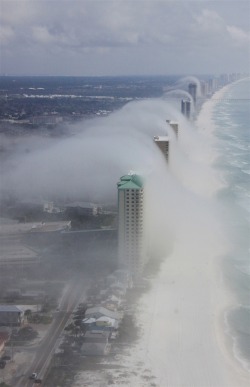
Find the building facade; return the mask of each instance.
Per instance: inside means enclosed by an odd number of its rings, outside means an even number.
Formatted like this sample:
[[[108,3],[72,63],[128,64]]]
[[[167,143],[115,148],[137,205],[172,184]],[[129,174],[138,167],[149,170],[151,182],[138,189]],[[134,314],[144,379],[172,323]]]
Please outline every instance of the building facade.
[[[191,114],[191,101],[187,100],[182,100],[181,103],[181,111],[184,116],[189,119]]]
[[[0,326],[18,327],[22,325],[24,321],[24,313],[21,309],[16,306],[12,305],[0,305]]]
[[[154,136],[154,140],[155,144],[156,144],[163,154],[167,162],[169,161],[169,140],[168,136]]]
[[[175,122],[168,119],[167,121],[166,119],[167,124],[172,128],[177,138],[178,138],[179,125],[178,122]]]
[[[194,105],[196,104],[197,92],[197,87],[196,83],[190,83],[188,86],[188,91],[190,95],[191,95],[193,99]]]
[[[133,286],[140,278],[146,258],[144,220],[144,196],[143,181],[139,175],[131,173],[120,178],[120,182],[118,184],[118,252],[119,268],[127,270],[129,276],[130,286]]]

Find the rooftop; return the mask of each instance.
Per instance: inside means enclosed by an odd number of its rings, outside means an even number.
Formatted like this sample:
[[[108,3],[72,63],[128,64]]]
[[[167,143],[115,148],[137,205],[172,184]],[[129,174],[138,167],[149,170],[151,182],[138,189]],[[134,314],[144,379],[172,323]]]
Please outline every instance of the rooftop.
[[[71,202],[66,204],[65,206],[68,207],[76,207],[87,208],[89,209],[98,207],[98,204],[90,202],[86,202],[76,201],[75,202]]]
[[[154,136],[154,141],[156,142],[160,141],[158,142],[165,142],[169,141],[169,137],[167,136]]]
[[[22,310],[16,306],[12,305],[0,305],[0,312],[17,312],[22,313]]]
[[[122,318],[122,313],[120,312],[115,312],[101,306],[97,306],[97,307],[88,308],[85,313],[85,316],[88,317],[93,317],[98,314],[114,319],[118,320]]]
[[[178,122],[177,121],[173,121],[168,119],[165,121],[169,124],[178,124]]]
[[[142,177],[136,174],[127,174],[129,175],[125,175],[120,178],[120,182],[117,183],[118,189],[126,190],[124,189],[142,189],[143,187],[143,182]]]

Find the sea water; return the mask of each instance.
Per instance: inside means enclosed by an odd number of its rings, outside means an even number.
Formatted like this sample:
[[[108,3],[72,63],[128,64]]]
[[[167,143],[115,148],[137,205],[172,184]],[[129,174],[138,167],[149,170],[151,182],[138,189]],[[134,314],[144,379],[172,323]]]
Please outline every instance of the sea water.
[[[230,253],[224,257],[223,266],[223,272],[225,280],[236,296],[237,305],[225,314],[225,320],[227,332],[233,339],[234,354],[246,369],[250,369],[250,261],[249,257],[250,247],[250,149],[250,78],[239,81],[229,86],[223,95],[223,97],[214,104],[211,118],[213,122],[214,130],[214,134],[216,138],[217,149],[219,156],[216,161],[215,168],[220,171],[223,177],[225,185],[223,189],[218,192],[218,200],[222,203],[227,226],[227,235],[231,242],[231,246]]]

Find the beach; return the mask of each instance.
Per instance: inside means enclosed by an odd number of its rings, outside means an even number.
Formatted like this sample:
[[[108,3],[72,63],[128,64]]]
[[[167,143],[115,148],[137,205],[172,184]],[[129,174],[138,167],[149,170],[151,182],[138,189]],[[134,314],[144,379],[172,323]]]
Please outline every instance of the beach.
[[[152,282],[152,289],[141,298],[138,309],[137,321],[143,333],[132,355],[134,361],[129,365],[144,361],[145,369],[149,369],[156,378],[156,385],[166,387],[243,387],[249,385],[250,375],[234,357],[232,340],[226,333],[226,328],[224,318],[226,311],[235,305],[235,297],[225,283],[221,263],[221,257],[226,253],[227,247],[223,233],[223,226],[217,218],[216,205],[212,204],[213,211],[203,208],[191,218],[190,224],[182,227],[175,242],[173,253],[165,259],[158,275]],[[202,125],[201,130],[213,130],[212,125],[205,127],[207,119],[216,100],[222,98],[227,86],[214,94],[213,98],[204,104],[197,120],[197,125]],[[138,380],[131,381],[129,385],[141,385]],[[209,219],[207,223],[202,220]]]
[[[190,186],[183,189],[173,203],[179,199],[175,214],[173,249],[163,259],[156,274],[146,277],[150,285],[149,290],[145,290],[135,303],[131,311],[137,330],[137,340],[125,344],[122,351],[114,356],[100,361],[100,367],[91,372],[87,370],[78,374],[73,387],[90,385],[97,386],[107,386],[111,384],[115,386],[148,387],[248,387],[250,378],[250,374],[235,355],[233,339],[228,333],[225,319],[226,313],[237,305],[236,297],[225,281],[222,262],[231,247],[225,229],[225,222],[221,217],[221,210],[215,194],[223,185],[219,173],[214,173],[212,165],[214,160],[202,159],[198,161],[200,170],[195,178],[199,179],[204,165],[203,180],[208,180],[207,185],[211,190],[197,190],[192,185],[194,177],[192,163],[185,165],[186,184],[190,181]],[[229,86],[226,86],[213,95],[211,99],[205,102],[196,121],[196,128],[205,142],[208,137],[213,141],[213,123],[211,119],[212,109],[217,100],[221,98]],[[194,161],[197,155],[191,154]],[[168,229],[172,225],[167,223]]]

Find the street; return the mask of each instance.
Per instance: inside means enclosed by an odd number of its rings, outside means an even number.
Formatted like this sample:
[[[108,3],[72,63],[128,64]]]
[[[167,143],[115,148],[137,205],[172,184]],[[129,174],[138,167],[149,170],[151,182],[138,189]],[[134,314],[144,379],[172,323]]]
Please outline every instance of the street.
[[[30,375],[34,372],[38,373],[38,378],[43,380],[46,376],[46,373],[59,338],[63,331],[71,314],[79,303],[85,296],[88,286],[88,281],[79,278],[71,281],[65,293],[64,294],[60,304],[60,310],[55,313],[53,321],[45,337],[37,348],[36,352],[34,356],[34,360],[31,365],[27,367],[22,376],[14,376],[11,385],[14,387],[30,387],[34,385],[34,381],[29,379]]]

